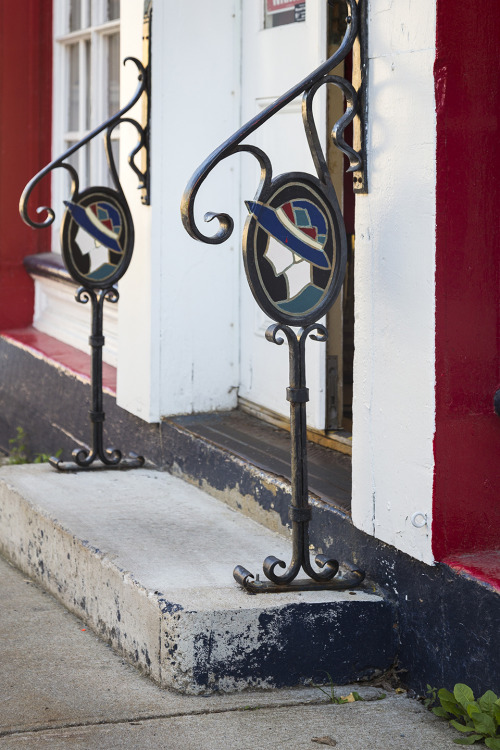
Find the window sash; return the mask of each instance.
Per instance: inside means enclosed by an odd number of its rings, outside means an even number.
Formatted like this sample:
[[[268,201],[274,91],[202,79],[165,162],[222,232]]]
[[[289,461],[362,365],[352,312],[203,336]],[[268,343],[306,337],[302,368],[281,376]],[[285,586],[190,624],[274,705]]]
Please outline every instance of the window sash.
[[[119,109],[120,47],[120,18],[107,19],[119,11],[119,1],[105,0],[54,0],[54,86],[53,151],[54,157],[68,149]],[[80,180],[80,191],[91,184],[112,184],[105,156],[102,135],[67,159],[77,169]],[[68,172],[61,169],[54,172],[52,182],[55,208],[62,218],[62,201],[67,199],[71,181]],[[118,167],[119,143],[119,127],[111,135],[113,154]],[[54,226],[53,246],[59,250],[58,226]],[[106,78],[112,76],[111,87],[107,86]]]

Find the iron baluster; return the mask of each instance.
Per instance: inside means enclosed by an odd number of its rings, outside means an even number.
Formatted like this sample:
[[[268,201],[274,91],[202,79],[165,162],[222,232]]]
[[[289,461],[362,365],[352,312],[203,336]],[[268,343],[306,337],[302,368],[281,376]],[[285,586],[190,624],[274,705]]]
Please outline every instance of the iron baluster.
[[[104,439],[103,430],[105,418],[105,413],[103,409],[102,358],[102,352],[105,341],[103,333],[103,305],[106,300],[111,303],[117,303],[119,296],[118,291],[114,288],[96,291],[80,287],[75,296],[77,301],[83,304],[91,303],[91,334],[89,338],[89,344],[91,348],[91,408],[88,412],[92,428],[92,440],[90,449],[82,448],[77,448],[73,451],[72,456],[74,463],[66,463],[56,458],[50,458],[50,464],[60,470],[68,469],[75,470],[75,465],[80,468],[87,468],[98,458],[103,465],[108,467],[117,466],[131,468],[143,465],[145,459],[132,453],[129,458],[122,458],[122,453],[117,448],[104,448]]]
[[[312,73],[252,119],[216,149],[194,173],[185,190],[181,204],[181,215],[186,230],[193,238],[211,244],[221,244],[231,235],[235,223],[229,214],[209,212],[205,214],[205,221],[217,220],[220,228],[211,236],[205,235],[197,226],[194,217],[194,203],[200,187],[212,170],[224,159],[240,152],[248,152],[256,158],[261,168],[261,178],[254,200],[245,202],[248,212],[243,233],[243,258],[248,284],[259,306],[276,323],[268,328],[266,336],[270,342],[280,345],[287,339],[289,350],[290,383],[287,389],[287,398],[290,403],[292,498],[289,514],[292,526],[292,559],[289,565],[273,556],[268,556],[262,565],[267,581],[261,581],[242,566],[237,566],[233,574],[237,582],[253,593],[316,589],[344,589],[359,585],[365,574],[357,569],[338,576],[339,562],[324,555],[316,555],[317,570],[311,565],[309,549],[309,527],[311,512],[308,495],[307,440],[306,404],[309,398],[305,370],[305,349],[307,338],[326,343],[327,333],[325,327],[317,322],[327,311],[338,296],[344,281],[347,257],[347,239],[343,219],[314,121],[312,106],[315,94],[324,85],[337,87],[344,94],[346,110],[332,130],[333,143],[349,158],[349,171],[362,174],[362,156],[343,140],[343,131],[357,113],[358,94],[347,80],[328,73],[346,57],[352,48],[357,32],[358,8],[357,0],[346,0],[349,12],[345,34],[337,51]],[[293,171],[273,177],[270,159],[261,149],[242,141],[300,94],[303,94],[302,113],[305,132],[317,175]],[[310,578],[296,580],[301,568]],[[286,570],[280,575],[277,571],[278,567]],[[291,275],[294,279],[292,294]]]
[[[320,570],[314,569],[310,560],[309,537],[309,525],[312,514],[308,496],[307,431],[306,405],[309,398],[309,392],[306,386],[305,355],[305,347],[308,337],[318,342],[326,342],[328,334],[326,328],[319,324],[313,324],[296,332],[288,326],[274,325],[270,326],[266,332],[266,339],[281,346],[285,341],[278,333],[285,333],[289,348],[289,365],[290,385],[287,389],[287,399],[290,403],[291,461],[292,473],[291,481],[292,491],[292,499],[289,508],[289,517],[292,524],[292,559],[285,573],[280,575],[275,572],[277,567],[286,568],[286,563],[272,555],[267,557],[263,564],[263,570],[268,582],[255,578],[247,569],[240,565],[236,566],[233,573],[235,580],[252,593],[265,592],[309,590],[321,588],[340,590],[355,587],[364,579],[364,573],[358,570],[354,570],[340,578],[336,578],[339,568],[339,562],[321,554],[315,555],[315,561]],[[301,569],[311,578],[307,579],[296,579]]]

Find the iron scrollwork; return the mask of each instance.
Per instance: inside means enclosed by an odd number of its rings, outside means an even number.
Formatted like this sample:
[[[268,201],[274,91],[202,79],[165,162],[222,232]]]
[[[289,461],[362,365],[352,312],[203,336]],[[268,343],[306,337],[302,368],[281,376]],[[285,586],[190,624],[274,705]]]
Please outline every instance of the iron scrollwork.
[[[144,464],[144,458],[132,453],[125,459],[117,448],[104,449],[103,428],[105,413],[103,409],[102,352],[105,341],[103,333],[103,302],[117,303],[119,296],[116,284],[125,273],[131,261],[134,244],[134,227],[130,209],[121,185],[111,145],[111,137],[115,128],[122,124],[130,124],[137,130],[138,142],[128,158],[129,165],[138,177],[143,203],[149,204],[149,169],[143,171],[134,161],[140,150],[149,148],[149,69],[134,57],[127,57],[123,63],[132,62],[138,68],[138,86],[132,98],[126,105],[45,167],[27,184],[21,197],[19,207],[21,218],[31,227],[37,229],[49,227],[55,221],[55,211],[49,205],[36,208],[37,215],[46,215],[40,220],[34,220],[28,213],[29,199],[36,185],[54,170],[60,168],[67,170],[71,179],[71,199],[64,201],[65,207],[60,234],[63,260],[70,275],[80,285],[75,296],[77,302],[91,305],[91,334],[88,339],[91,350],[91,407],[89,414],[92,430],[91,448],[76,448],[72,454],[72,463],[52,458],[49,463],[59,470],[88,469],[97,458],[100,462],[94,468],[135,468]],[[95,185],[80,192],[78,172],[68,160],[71,156],[103,132],[108,167],[115,188]],[[145,127],[126,115],[144,94],[147,98],[148,119]]]
[[[346,104],[345,112],[332,129],[333,142],[349,159],[348,171],[357,172],[362,168],[362,158],[343,138],[344,129],[354,118],[357,108],[357,93],[348,81],[329,72],[345,58],[352,48],[357,33],[358,11],[356,0],[347,0],[348,14],[346,32],[337,51],[317,69],[247,123],[211,154],[192,176],[182,198],[181,213],[185,229],[193,238],[211,244],[219,244],[228,239],[235,224],[229,214],[205,213],[205,221],[217,220],[220,226],[215,234],[208,236],[199,229],[194,218],[194,203],[200,186],[209,174],[223,159],[241,152],[250,153],[258,160],[261,170],[260,183],[253,201],[245,201],[248,212],[243,234],[243,256],[247,280],[258,305],[276,323],[267,328],[266,339],[281,346],[286,338],[289,349],[290,385],[287,389],[287,398],[290,403],[291,436],[292,495],[290,510],[292,527],[293,553],[290,565],[271,555],[262,564],[266,581],[262,581],[240,565],[234,569],[234,579],[251,593],[305,590],[353,588],[364,579],[364,573],[356,569],[339,576],[339,562],[321,554],[315,557],[317,569],[311,565],[309,547],[309,524],[311,516],[308,493],[306,404],[309,399],[305,373],[305,347],[307,338],[325,343],[328,334],[326,328],[317,322],[332,305],[341,290],[346,270],[347,242],[344,222],[319,138],[312,111],[313,98],[322,85],[334,86],[342,91]],[[302,95],[302,113],[305,132],[317,175],[295,172],[273,176],[270,159],[260,148],[241,142],[299,95]],[[310,578],[296,579],[301,567]],[[285,572],[279,575],[276,568],[286,568]]]

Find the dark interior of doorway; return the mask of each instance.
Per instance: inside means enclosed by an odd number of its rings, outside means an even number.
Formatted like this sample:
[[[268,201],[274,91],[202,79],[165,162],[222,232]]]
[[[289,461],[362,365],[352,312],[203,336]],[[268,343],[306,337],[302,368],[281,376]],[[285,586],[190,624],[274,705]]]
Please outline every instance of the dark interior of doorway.
[[[342,207],[347,236],[347,247],[348,251],[346,275],[342,293],[328,316],[329,342],[327,358],[327,400],[326,433],[335,432],[352,433],[353,370],[354,348],[354,287],[355,209],[352,174],[347,172],[348,162],[347,157],[343,156],[334,145],[330,136],[333,126],[342,115],[345,109],[345,103],[341,94],[334,86],[329,86],[327,94],[327,158],[335,189]],[[344,0],[330,0],[328,4],[327,37],[327,55],[331,56],[339,45],[346,31],[347,6]],[[331,72],[340,75],[352,82],[352,52],[344,62]],[[351,124],[344,132],[345,141],[352,145],[353,134]]]

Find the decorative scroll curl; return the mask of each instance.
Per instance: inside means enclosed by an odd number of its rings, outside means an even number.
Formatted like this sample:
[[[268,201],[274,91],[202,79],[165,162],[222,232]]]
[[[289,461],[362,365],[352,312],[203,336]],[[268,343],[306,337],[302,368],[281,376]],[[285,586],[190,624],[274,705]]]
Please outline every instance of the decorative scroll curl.
[[[109,166],[113,181],[117,191],[123,196],[122,190],[112,152],[110,139],[111,133],[121,122],[134,124],[139,134],[139,143],[130,154],[129,162],[144,186],[147,185],[147,177],[134,163],[135,156],[143,146],[148,147],[148,130],[132,119],[123,117],[137,102],[144,92],[149,92],[148,71],[139,60],[133,57],[126,57],[123,62],[132,61],[138,69],[138,86],[131,100],[120,110],[116,114],[109,118],[37,173],[26,186],[20,198],[19,211],[24,222],[33,228],[44,228],[49,226],[55,221],[55,212],[51,206],[41,206],[36,209],[37,215],[46,214],[46,218],[40,221],[34,220],[29,214],[28,205],[31,194],[38,183],[55,169],[62,168],[68,170],[72,178],[71,193],[72,200],[79,193],[79,182],[77,170],[66,160],[101,133],[106,130],[105,146]]]
[[[304,94],[303,114],[305,128],[318,176],[321,182],[330,186],[331,181],[326,162],[319,143],[312,113],[312,100],[318,88],[325,83],[335,84],[342,90],[347,99],[348,109],[332,129],[335,145],[350,158],[350,172],[360,168],[361,156],[345,143],[342,137],[343,131],[355,115],[356,95],[353,88],[346,80],[336,76],[327,76],[328,72],[344,60],[352,48],[357,33],[358,23],[358,12],[356,0],[346,0],[349,12],[346,32],[339,47],[335,53],[314,71],[253,118],[216,149],[211,154],[194,173],[184,192],[181,203],[181,215],[185,229],[193,238],[209,244],[220,244],[227,240],[232,234],[234,223],[230,215],[211,212],[205,213],[205,221],[212,221],[215,217],[219,222],[219,230],[213,235],[208,235],[202,232],[197,225],[194,216],[194,206],[197,194],[202,184],[215,167],[223,160],[240,151],[247,151],[259,159],[264,156],[268,165],[270,179],[271,171],[268,157],[255,147],[245,145],[240,147],[241,142],[299,95]],[[317,136],[311,141],[310,132],[314,132]]]

